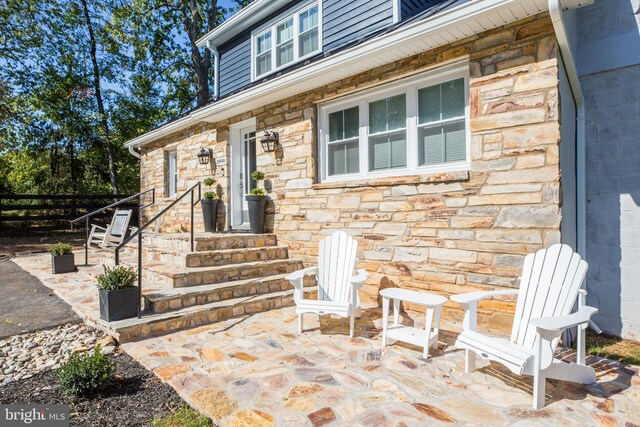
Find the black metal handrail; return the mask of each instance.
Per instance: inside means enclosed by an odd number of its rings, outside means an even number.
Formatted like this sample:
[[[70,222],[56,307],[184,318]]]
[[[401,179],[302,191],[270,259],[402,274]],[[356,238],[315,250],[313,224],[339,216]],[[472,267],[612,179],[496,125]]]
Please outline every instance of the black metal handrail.
[[[83,220],[85,221],[85,265],[88,265],[89,227],[89,219],[94,216],[104,211],[121,205],[129,201],[138,198],[138,224],[139,226],[142,209],[155,204],[155,188],[151,188],[151,189],[143,191],[123,199],[101,208],[75,219],[71,220],[70,221],[71,230],[73,230],[73,225]],[[148,193],[152,193],[152,201],[142,206],[142,196]]]
[[[138,237],[138,318],[141,317],[142,283],[142,232],[161,217],[189,194],[191,195],[190,211],[190,242],[191,252],[194,252],[194,207],[199,203],[202,196],[201,191],[202,184],[199,182],[187,190],[174,201],[159,212],[156,215],[143,225],[138,227],[139,228],[115,248],[115,253],[114,257],[115,265],[119,265],[120,259],[119,253],[122,248],[135,238]],[[194,201],[196,187],[198,190],[198,199]]]

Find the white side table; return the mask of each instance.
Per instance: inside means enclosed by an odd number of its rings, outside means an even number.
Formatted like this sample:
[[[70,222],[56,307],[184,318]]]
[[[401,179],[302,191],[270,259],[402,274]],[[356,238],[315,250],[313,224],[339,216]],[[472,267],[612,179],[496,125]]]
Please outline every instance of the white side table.
[[[381,291],[380,294],[383,298],[383,326],[382,347],[386,346],[389,339],[405,342],[418,346],[423,347],[423,358],[428,358],[429,347],[437,348],[439,329],[439,325],[441,317],[442,305],[448,300],[445,297],[424,292],[419,292],[406,289],[394,288],[388,288]],[[426,307],[426,318],[425,329],[402,325],[399,321],[400,301],[408,302]],[[389,299],[392,299],[394,304],[394,320],[392,325],[388,325],[389,305]]]

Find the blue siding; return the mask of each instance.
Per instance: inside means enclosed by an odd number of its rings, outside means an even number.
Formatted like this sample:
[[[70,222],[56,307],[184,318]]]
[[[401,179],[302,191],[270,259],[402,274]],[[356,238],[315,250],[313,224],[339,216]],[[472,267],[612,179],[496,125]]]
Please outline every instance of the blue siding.
[[[370,33],[393,24],[393,5],[392,0],[372,0],[364,2],[349,0],[323,0],[323,47],[325,52],[331,51],[343,45],[353,42]]]
[[[242,35],[219,49],[220,59],[220,96],[224,96],[239,90],[251,84],[251,32]]]
[[[444,1],[442,0],[401,0],[400,8],[401,16],[401,20],[404,20],[416,15],[424,11],[428,8]]]
[[[364,1],[342,0],[323,0],[323,52],[329,52],[355,41],[364,36],[376,31],[381,30],[393,24],[393,5],[392,0],[376,0]],[[238,36],[231,41],[219,47],[220,61],[220,97],[237,92],[251,85],[251,29]],[[294,9],[302,0],[294,0],[286,7],[260,23],[256,27],[273,19],[288,9]],[[302,64],[293,64],[289,69],[293,69]]]

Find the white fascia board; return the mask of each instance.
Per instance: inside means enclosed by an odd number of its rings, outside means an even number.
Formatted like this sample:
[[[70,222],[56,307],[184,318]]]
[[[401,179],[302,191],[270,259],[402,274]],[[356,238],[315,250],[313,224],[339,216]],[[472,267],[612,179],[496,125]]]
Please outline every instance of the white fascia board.
[[[256,0],[244,8],[217,27],[196,41],[198,47],[218,46],[225,42],[230,40],[243,31],[250,28],[259,22],[286,5],[292,0]]]
[[[343,78],[422,52],[427,51],[463,38],[513,22],[548,10],[547,0],[473,0],[466,3],[428,18],[400,28],[386,35],[378,37],[274,79],[250,88],[235,95],[195,111],[185,118],[138,137],[124,144],[139,146],[185,127],[201,122],[217,122],[285,98],[320,87]]]

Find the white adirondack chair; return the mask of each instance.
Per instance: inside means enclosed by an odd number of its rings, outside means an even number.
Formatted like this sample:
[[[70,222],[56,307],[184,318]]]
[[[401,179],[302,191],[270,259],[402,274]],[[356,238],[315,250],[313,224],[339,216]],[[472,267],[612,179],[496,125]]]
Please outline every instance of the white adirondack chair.
[[[469,373],[475,371],[475,355],[503,364],[516,375],[534,375],[533,398],[533,408],[538,409],[544,406],[546,378],[589,384],[595,382],[595,370],[585,365],[585,330],[592,315],[596,313],[598,309],[584,305],[586,292],[580,289],[588,267],[587,263],[567,245],[557,244],[526,256],[519,290],[476,292],[451,296],[452,300],[461,304],[465,311],[463,330],[456,342],[456,347],[466,350],[465,372]],[[515,316],[510,340],[482,334],[476,331],[477,303],[482,299],[501,295],[518,295]],[[577,326],[577,364],[570,364],[554,359],[554,353],[563,330]],[[577,298],[578,310],[570,315]]]
[[[132,214],[132,210],[116,210],[113,217],[110,225],[106,228],[93,224],[89,235],[88,244],[89,246],[96,245],[102,248],[107,248],[117,246],[125,239],[131,218]]]
[[[368,276],[364,269],[359,269],[354,277],[354,273],[357,262],[356,254],[357,250],[357,242],[343,231],[338,231],[319,242],[318,266],[300,270],[290,274],[286,277],[294,287],[294,298],[299,319],[299,332],[303,333],[303,317],[304,313],[333,314],[350,318],[350,336],[354,337],[354,317],[359,314],[359,300],[358,291],[364,284]],[[316,275],[318,286],[318,300],[304,299],[304,279],[306,275]]]

